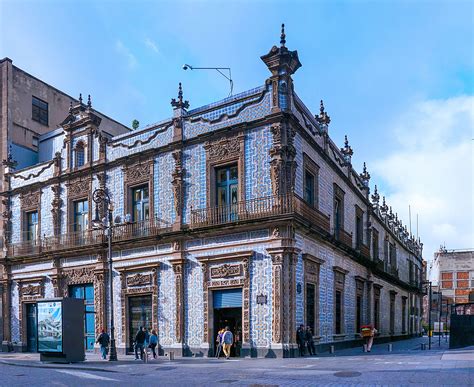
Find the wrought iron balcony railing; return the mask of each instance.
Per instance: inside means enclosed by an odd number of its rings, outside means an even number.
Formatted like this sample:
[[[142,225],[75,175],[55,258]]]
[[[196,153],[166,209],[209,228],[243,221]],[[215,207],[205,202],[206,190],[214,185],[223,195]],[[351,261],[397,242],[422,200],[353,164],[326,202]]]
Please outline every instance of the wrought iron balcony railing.
[[[18,257],[35,255],[47,252],[53,252],[78,248],[97,246],[106,243],[107,238],[105,229],[93,229],[79,232],[72,232],[55,236],[44,237],[40,239],[32,240],[24,240],[20,242],[8,244],[8,257]],[[171,229],[165,222],[157,219],[152,219],[144,221],[120,224],[113,226],[112,235],[112,242],[120,242],[140,238],[151,237],[156,236]]]
[[[242,201],[226,206],[211,207],[207,208],[191,210],[190,227],[194,228],[223,225],[242,221],[246,221],[280,215],[292,214],[294,210],[294,204],[293,195],[286,195],[284,196],[270,196]]]

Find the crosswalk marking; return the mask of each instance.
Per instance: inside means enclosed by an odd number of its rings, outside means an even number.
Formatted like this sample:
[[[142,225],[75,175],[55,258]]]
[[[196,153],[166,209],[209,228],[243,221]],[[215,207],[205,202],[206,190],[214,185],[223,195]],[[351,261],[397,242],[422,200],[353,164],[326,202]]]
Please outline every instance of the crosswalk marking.
[[[109,381],[118,381],[118,380],[106,377],[80,371],[72,370],[56,370],[58,369],[54,370],[61,373],[67,374],[81,378],[87,379],[91,379]]]

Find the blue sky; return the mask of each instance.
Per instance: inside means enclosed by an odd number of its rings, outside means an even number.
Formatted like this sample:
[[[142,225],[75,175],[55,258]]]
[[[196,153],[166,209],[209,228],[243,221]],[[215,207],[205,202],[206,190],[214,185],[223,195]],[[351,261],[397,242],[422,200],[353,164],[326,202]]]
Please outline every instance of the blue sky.
[[[473,3],[468,1],[191,1],[156,2],[148,1],[21,1],[1,0],[0,5],[0,57],[9,56],[16,65],[74,96],[92,94],[94,107],[128,125],[136,118],[142,126],[171,116],[170,98],[176,95],[178,81],[183,82],[184,93],[193,108],[224,98],[228,95],[228,83],[215,72],[182,71],[182,64],[231,67],[236,93],[261,85],[270,74],[259,57],[279,42],[280,24],[286,23],[287,46],[298,51],[303,66],[294,76],[296,92],[314,113],[318,112],[319,100],[323,98],[331,119],[330,133],[334,141],[342,145],[344,134],[348,135],[355,152],[354,165],[359,171],[364,160],[380,189],[399,206],[398,210],[407,223],[408,199],[420,216],[424,238],[430,238],[428,255],[444,241],[448,248],[474,247],[472,220],[454,215],[450,196],[442,195],[433,202],[441,201],[447,206],[446,215],[440,215],[433,203],[426,205],[426,197],[446,190],[446,176],[440,176],[429,166],[434,148],[440,150],[434,161],[441,161],[447,147],[464,146],[462,155],[458,149],[446,163],[456,170],[451,185],[462,186],[452,194],[461,195],[472,214],[472,167],[459,169],[455,159],[463,155],[472,161],[473,91]],[[432,125],[440,129],[430,149],[426,148],[425,137],[433,136]],[[449,232],[432,230],[434,223],[448,225]],[[402,172],[396,160],[401,155],[408,164]],[[422,191],[434,180],[443,181],[426,192]],[[428,183],[409,187],[407,181],[420,183],[420,179]],[[443,130],[437,123],[450,117]],[[448,104],[452,110],[442,113]],[[421,162],[415,158],[427,154]]]

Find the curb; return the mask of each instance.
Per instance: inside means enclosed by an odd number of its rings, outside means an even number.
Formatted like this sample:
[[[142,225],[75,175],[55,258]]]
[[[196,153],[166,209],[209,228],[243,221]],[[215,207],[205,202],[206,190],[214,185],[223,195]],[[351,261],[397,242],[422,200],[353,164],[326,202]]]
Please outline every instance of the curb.
[[[94,371],[101,372],[118,373],[118,371],[114,370],[110,370],[92,367],[84,367],[78,366],[80,367],[72,366],[52,366],[40,364],[29,364],[17,363],[5,361],[0,360],[0,364],[2,364],[19,367],[33,368],[56,369],[72,369],[79,370]]]

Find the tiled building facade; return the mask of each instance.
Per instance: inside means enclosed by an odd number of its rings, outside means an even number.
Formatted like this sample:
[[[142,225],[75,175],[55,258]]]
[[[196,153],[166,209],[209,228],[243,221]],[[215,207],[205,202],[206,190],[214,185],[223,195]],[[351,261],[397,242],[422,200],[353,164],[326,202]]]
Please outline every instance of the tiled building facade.
[[[104,232],[91,226],[96,210],[92,192],[99,187],[109,193],[113,207],[113,288],[115,324],[119,351],[128,351],[137,326],[143,324],[157,329],[161,349],[206,356],[213,353],[216,330],[229,323],[237,336],[236,356],[290,356],[295,354],[297,325],[311,325],[317,345],[348,345],[357,342],[361,324],[374,323],[384,338],[414,335],[420,331],[421,242],[414,240],[375,191],[369,195],[369,172],[356,173],[351,164],[352,150],[347,142],[340,150],[328,136],[329,117],[321,104],[321,112],[314,117],[295,93],[291,76],[301,65],[296,51],[286,49],[284,32],[280,44],[261,58],[272,73],[263,86],[202,108],[190,110],[179,87],[178,99],[172,99],[173,117],[135,132],[111,137],[89,105],[79,104],[72,107],[60,130],[51,134],[50,141],[55,144],[50,161],[19,171],[11,170],[11,160],[6,160],[5,225],[9,232],[2,280],[3,348],[30,349],[29,317],[33,303],[39,298],[60,297],[88,294],[94,311],[92,335],[108,325],[107,256]],[[97,210],[102,217],[106,210],[102,207]]]

